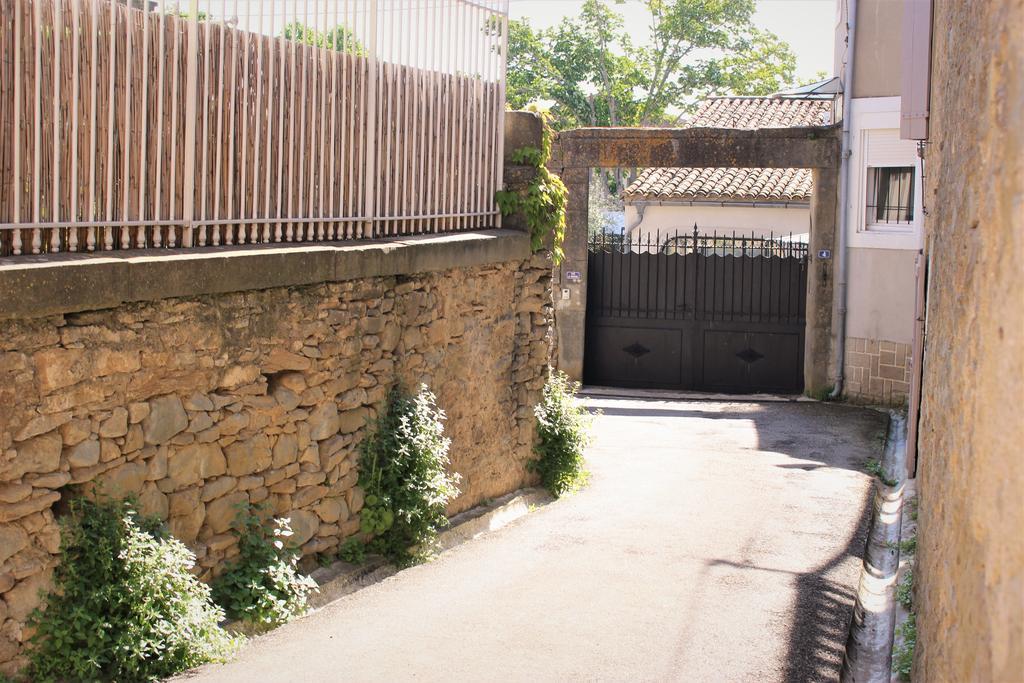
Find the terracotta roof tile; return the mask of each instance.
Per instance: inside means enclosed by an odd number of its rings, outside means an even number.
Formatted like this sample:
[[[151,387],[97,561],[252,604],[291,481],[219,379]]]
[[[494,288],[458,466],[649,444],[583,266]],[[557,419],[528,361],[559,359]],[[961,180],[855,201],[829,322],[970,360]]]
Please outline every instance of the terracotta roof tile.
[[[688,168],[657,168],[645,169],[625,192],[626,199],[734,200],[757,201],[809,201],[812,193],[812,175],[810,169],[776,168]]]
[[[809,201],[812,191],[811,171],[807,169],[721,168],[653,168],[644,170],[624,192],[625,199],[780,201]],[[688,127],[704,127],[749,129],[825,125],[830,122],[831,101],[769,98],[745,98],[724,97],[706,99],[688,123]]]
[[[735,128],[744,129],[773,128],[828,125],[831,121],[831,102],[827,100],[806,100],[765,97],[718,97],[704,100],[696,112],[687,123],[687,127]]]

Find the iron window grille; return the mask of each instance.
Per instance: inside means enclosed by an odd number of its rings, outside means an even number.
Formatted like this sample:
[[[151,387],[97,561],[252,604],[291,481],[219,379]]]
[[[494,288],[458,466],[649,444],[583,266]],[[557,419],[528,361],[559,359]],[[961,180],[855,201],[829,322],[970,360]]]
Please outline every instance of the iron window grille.
[[[871,226],[911,225],[914,220],[915,175],[913,166],[902,166],[898,167],[868,167],[867,224]]]

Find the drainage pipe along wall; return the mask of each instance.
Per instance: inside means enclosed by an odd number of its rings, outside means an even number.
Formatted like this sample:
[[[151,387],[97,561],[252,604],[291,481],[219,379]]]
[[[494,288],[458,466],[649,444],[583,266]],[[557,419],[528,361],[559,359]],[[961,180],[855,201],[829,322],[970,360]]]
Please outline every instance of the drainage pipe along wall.
[[[847,48],[844,58],[841,157],[839,188],[838,236],[835,275],[835,360],[836,366],[834,371],[835,383],[829,398],[836,399],[841,395],[843,390],[847,303],[847,222],[849,197],[851,147],[850,134],[851,123],[850,116],[853,86],[857,0],[847,0],[846,33]]]

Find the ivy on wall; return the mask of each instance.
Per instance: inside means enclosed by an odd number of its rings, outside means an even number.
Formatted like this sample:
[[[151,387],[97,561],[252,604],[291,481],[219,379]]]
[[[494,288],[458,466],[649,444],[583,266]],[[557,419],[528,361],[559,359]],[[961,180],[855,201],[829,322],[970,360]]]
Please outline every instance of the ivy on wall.
[[[565,235],[565,219],[567,200],[567,189],[559,176],[550,172],[546,166],[551,154],[551,142],[553,133],[548,121],[549,115],[542,111],[542,146],[538,148],[530,146],[519,148],[510,154],[513,163],[535,167],[536,173],[531,183],[523,190],[501,190],[495,193],[495,199],[503,215],[507,216],[521,211],[525,217],[531,238],[531,244],[534,251],[541,251],[550,236],[553,260],[556,265],[565,257],[562,247]]]

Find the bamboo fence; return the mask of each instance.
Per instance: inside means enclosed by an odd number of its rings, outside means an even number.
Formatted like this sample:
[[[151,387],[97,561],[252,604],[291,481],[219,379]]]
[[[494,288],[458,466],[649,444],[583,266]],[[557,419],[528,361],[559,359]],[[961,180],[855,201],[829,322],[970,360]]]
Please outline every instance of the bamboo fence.
[[[341,240],[474,229],[500,224],[493,193],[502,186],[505,48],[508,0],[184,0],[180,6],[168,0],[0,0],[0,255]]]

